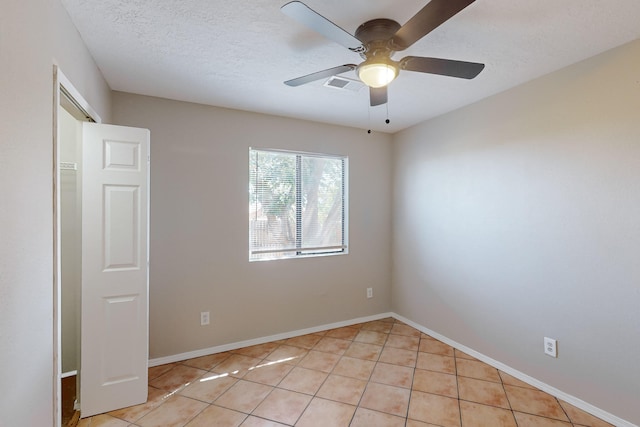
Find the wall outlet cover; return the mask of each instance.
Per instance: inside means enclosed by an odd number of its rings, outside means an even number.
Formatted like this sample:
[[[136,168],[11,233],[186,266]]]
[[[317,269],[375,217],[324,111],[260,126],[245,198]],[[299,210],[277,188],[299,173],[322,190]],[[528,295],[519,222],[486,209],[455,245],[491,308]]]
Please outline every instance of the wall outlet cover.
[[[206,311],[208,312],[201,312],[201,326],[205,326],[210,324],[210,312]]]
[[[548,337],[544,337],[544,353],[552,357],[557,358],[557,341],[554,339]]]

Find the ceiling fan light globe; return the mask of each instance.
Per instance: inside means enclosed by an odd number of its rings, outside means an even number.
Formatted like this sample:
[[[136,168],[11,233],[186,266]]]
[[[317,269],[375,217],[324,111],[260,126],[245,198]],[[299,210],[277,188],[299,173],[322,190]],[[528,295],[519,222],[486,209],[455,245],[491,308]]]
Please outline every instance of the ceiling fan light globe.
[[[369,63],[364,62],[357,69],[358,76],[363,83],[372,88],[378,88],[386,86],[396,78],[398,74],[398,69],[392,64],[376,62]]]

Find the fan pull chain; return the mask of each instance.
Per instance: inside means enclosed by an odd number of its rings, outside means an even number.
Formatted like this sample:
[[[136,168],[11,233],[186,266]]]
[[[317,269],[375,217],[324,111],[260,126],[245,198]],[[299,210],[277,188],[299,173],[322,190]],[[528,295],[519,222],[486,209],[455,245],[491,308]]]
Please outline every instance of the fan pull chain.
[[[390,124],[389,113],[389,102],[385,102],[386,114],[385,124]],[[369,106],[368,109],[368,114],[369,128],[367,131],[368,135],[372,133],[371,126],[371,106]]]
[[[386,118],[385,123],[388,124],[390,123],[389,116],[389,103],[388,101],[385,105],[386,109]]]

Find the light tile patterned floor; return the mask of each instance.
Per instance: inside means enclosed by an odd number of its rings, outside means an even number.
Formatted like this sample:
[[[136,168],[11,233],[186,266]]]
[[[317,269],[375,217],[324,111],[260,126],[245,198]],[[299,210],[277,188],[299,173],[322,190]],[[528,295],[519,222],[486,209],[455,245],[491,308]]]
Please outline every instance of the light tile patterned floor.
[[[431,426],[454,427],[563,427],[582,426],[599,427],[611,425],[526,384],[395,319],[389,318],[351,326],[155,367],[149,369],[149,401],[145,404],[81,420],[79,427],[199,427],[203,426],[250,427],[298,426],[303,427],[424,427]]]

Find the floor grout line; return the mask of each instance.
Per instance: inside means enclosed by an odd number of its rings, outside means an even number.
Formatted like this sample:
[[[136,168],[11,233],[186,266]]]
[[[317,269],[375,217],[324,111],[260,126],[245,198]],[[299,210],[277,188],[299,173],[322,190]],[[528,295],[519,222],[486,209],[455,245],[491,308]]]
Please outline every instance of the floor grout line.
[[[437,397],[451,398],[452,384],[448,378],[440,388],[428,386],[425,390],[425,379],[436,381],[442,375],[455,375],[457,421],[461,427],[465,427],[465,417],[477,417],[476,413],[470,412],[471,404],[487,414],[509,411],[512,417],[512,427],[519,427],[516,413],[527,414],[527,419],[563,421],[548,414],[554,413],[532,406],[528,412],[515,411],[512,399],[507,392],[507,385],[517,391],[520,400],[532,390],[547,394],[534,388],[506,383],[502,372],[492,367],[490,373],[484,367],[489,365],[459,351],[395,319],[391,318],[367,322],[233,350],[222,353],[219,360],[211,355],[168,364],[167,370],[154,368],[154,376],[149,376],[150,388],[162,391],[163,397],[135,420],[132,425],[165,405],[176,395],[205,405],[187,420],[183,425],[210,414],[203,414],[211,407],[222,408],[244,416],[239,425],[246,424],[251,417],[276,422],[264,416],[265,410],[260,410],[261,415],[253,415],[278,390],[303,396],[309,399],[299,413],[291,412],[295,419],[294,425],[299,423],[315,401],[324,400],[354,408],[347,425],[355,423],[359,416],[404,419],[402,423],[405,427],[413,422],[409,418],[412,402]],[[489,398],[476,397],[475,391],[462,399],[460,382],[464,378],[474,381],[466,381],[466,387],[476,386],[475,380],[498,385],[506,398],[507,408],[498,403],[489,403]],[[363,406],[365,397],[373,384],[388,390],[398,390],[399,403],[408,397],[401,416],[383,401],[369,400],[370,407]],[[239,410],[242,404],[230,398],[230,391],[239,384],[258,390],[268,386],[268,393],[260,397],[253,409]],[[225,388],[223,383],[211,383],[213,387],[222,384],[220,390],[215,389],[211,398],[194,388],[196,382],[209,374],[224,375],[221,370],[228,370],[233,381]],[[336,382],[330,383],[330,379],[354,386],[356,391],[365,383],[354,405],[352,397],[335,395]],[[273,354],[295,357],[295,363],[286,363],[290,369],[275,370],[272,378],[268,370],[275,361]],[[438,425],[446,422],[416,406],[417,421]],[[186,379],[194,370],[203,370],[203,374],[182,384],[175,375],[184,374]],[[569,421],[567,427],[575,424],[559,399],[552,397],[554,403]],[[350,376],[346,370],[350,366],[367,370],[366,380],[359,372]],[[396,366],[403,379],[395,380],[387,376],[394,371],[386,366]],[[324,376],[317,386],[313,381],[306,385],[315,374]],[[249,375],[257,367],[265,369],[266,375]],[[486,387],[487,393],[494,397],[498,387]],[[208,356],[213,363],[207,369],[202,369]],[[163,389],[163,384],[169,387],[173,382],[177,383],[173,391]],[[77,427],[88,427],[91,422],[89,418],[85,424],[82,419]],[[421,375],[420,390],[416,389],[416,375]],[[222,407],[218,402],[224,395],[229,397]],[[471,361],[464,363],[464,376],[460,366],[463,360]],[[497,374],[498,382],[492,380],[494,369]],[[181,394],[191,387],[192,395]],[[449,372],[449,363],[453,363],[453,373]],[[350,364],[340,365],[347,357]],[[235,369],[241,370],[236,374],[230,373]],[[359,409],[368,409],[359,415]],[[407,382],[406,377],[410,372],[411,378]],[[312,393],[304,392],[306,386]],[[226,369],[216,370],[220,365]]]

